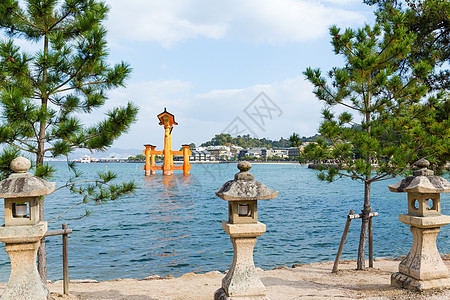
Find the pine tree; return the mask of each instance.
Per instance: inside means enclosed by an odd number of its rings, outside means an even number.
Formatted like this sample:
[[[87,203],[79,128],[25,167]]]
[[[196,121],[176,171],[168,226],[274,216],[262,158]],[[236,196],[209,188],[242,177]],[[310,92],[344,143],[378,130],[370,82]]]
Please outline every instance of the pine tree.
[[[343,177],[347,177],[364,183],[364,201],[357,264],[357,270],[365,269],[365,248],[370,214],[372,210],[370,199],[371,184],[391,178],[408,170],[415,161],[422,157],[427,157],[435,163],[442,163],[448,155],[449,123],[447,118],[438,119],[446,94],[438,93],[426,99],[428,88],[424,83],[433,68],[428,61],[410,61],[407,67],[404,63],[416,45],[417,35],[403,26],[404,14],[399,13],[396,19],[390,22],[379,22],[372,27],[367,25],[357,30],[347,29],[343,32],[335,26],[330,28],[334,53],[343,57],[346,63],[342,68],[335,67],[328,72],[329,80],[324,77],[319,69],[308,68],[304,73],[309,81],[313,84],[315,96],[329,106],[323,110],[323,119],[319,131],[323,137],[319,147],[312,146],[305,149],[306,154],[313,157],[327,152],[327,157],[337,161],[337,166],[319,173],[319,178],[330,182]],[[337,115],[332,112],[333,106],[341,106],[345,111]]]
[[[430,89],[439,91],[450,89],[450,72],[448,69],[448,62],[450,58],[450,2],[446,0],[406,0],[402,1],[396,0],[364,0],[364,2],[370,5],[378,4],[378,9],[376,13],[378,19],[383,22],[388,22],[392,24],[398,23],[398,18],[402,17],[402,22],[408,31],[414,32],[417,36],[415,46],[405,60],[405,65],[414,64],[419,61],[426,60],[434,67],[433,73],[424,81]]]
[[[124,61],[111,66],[107,63],[108,51],[106,40],[106,29],[101,25],[108,13],[108,8],[104,2],[95,0],[25,0],[23,8],[16,0],[2,0],[0,4],[0,27],[6,35],[0,42],[0,100],[2,121],[0,125],[0,142],[35,156],[36,172],[37,176],[51,176],[53,169],[44,163],[44,157],[68,156],[75,148],[103,151],[108,147],[122,134],[127,131],[136,119],[138,108],[130,102],[124,106],[112,109],[106,113],[106,118],[94,125],[87,126],[82,123],[79,117],[80,113],[90,113],[102,107],[108,98],[106,91],[123,86],[132,69]],[[84,195],[83,202],[94,201],[99,203],[119,196],[134,190],[134,183],[115,185],[108,183],[116,176],[109,172],[94,180],[96,185],[84,188],[75,186],[73,181],[68,184],[72,191]],[[45,240],[43,240],[38,255],[41,278],[46,279]],[[30,44],[36,51],[30,54],[24,51],[16,44],[19,40]],[[40,206],[42,219],[44,215],[43,199]]]
[[[302,144],[302,140],[298,134],[294,132],[289,138],[289,142],[291,147],[300,147]]]

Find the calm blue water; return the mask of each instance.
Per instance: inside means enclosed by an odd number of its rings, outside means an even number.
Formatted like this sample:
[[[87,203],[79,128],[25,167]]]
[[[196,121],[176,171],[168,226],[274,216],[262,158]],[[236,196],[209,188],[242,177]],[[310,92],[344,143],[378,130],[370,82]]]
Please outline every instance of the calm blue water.
[[[63,222],[67,222],[74,232],[69,237],[69,272],[72,279],[89,278],[103,280],[123,277],[140,278],[155,274],[168,275],[178,275],[189,272],[225,271],[232,263],[233,251],[229,237],[221,228],[221,221],[227,219],[227,202],[215,196],[214,192],[238,171],[235,164],[193,165],[190,177],[178,173],[171,176],[156,175],[148,177],[143,176],[142,164],[83,164],[78,166],[84,171],[84,178],[106,169],[116,172],[122,181],[133,180],[140,186],[136,194],[105,205],[86,207],[93,211],[91,216],[79,220],[61,219],[49,224],[49,230],[60,229]],[[267,269],[280,265],[287,265],[334,260],[349,209],[360,211],[362,207],[363,185],[345,178],[331,184],[318,181],[316,171],[297,165],[256,165],[251,170],[257,180],[278,191],[278,199],[258,201],[258,219],[267,225],[267,232],[259,238],[254,253],[255,265]],[[374,256],[397,256],[408,252],[413,238],[408,227],[397,220],[398,214],[407,212],[406,193],[390,193],[386,185],[399,181],[393,180],[372,184],[372,207],[380,215],[374,219]],[[48,278],[53,280],[62,279],[61,235],[47,238]],[[79,200],[64,189],[47,197],[45,204],[46,220],[51,220]],[[356,259],[361,220],[353,220],[341,259]],[[450,226],[445,226],[438,237],[439,252],[450,253]],[[2,245],[0,252],[0,282],[7,282],[9,275],[9,259]],[[64,163],[54,163],[59,170],[54,180],[59,187],[70,175]],[[443,214],[450,214],[450,198],[448,194],[441,195]],[[84,213],[84,206],[70,212],[68,217],[74,218]]]

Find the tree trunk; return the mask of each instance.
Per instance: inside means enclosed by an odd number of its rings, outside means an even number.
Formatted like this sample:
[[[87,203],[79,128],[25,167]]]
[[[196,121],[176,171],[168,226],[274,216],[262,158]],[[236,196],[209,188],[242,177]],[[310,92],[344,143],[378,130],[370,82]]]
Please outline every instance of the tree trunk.
[[[47,278],[46,253],[45,241],[45,237],[42,237],[40,245],[38,249],[38,271],[43,282],[46,284]],[[37,158],[36,162],[36,166],[42,166],[44,161],[45,147],[44,140],[45,142],[45,133],[46,119],[40,121],[40,126],[38,144]],[[40,221],[44,221],[44,197],[41,197],[39,203],[40,217]],[[42,104],[41,109],[46,112],[47,109],[47,99],[42,99]]]
[[[42,281],[46,284],[47,282],[47,273],[46,254],[45,237],[42,237],[39,248],[38,249],[38,271]],[[40,197],[39,203],[40,217],[40,221],[44,221],[44,198]]]
[[[357,266],[357,270],[365,270],[365,247],[368,233],[369,215],[371,213],[370,200],[370,196],[371,178],[370,174],[365,176],[364,185],[364,206],[362,212],[362,221],[361,228],[359,245],[358,249]],[[371,103],[371,94],[369,91],[364,99],[365,117],[365,122],[367,126],[366,131],[370,139],[371,133],[371,125],[370,127],[371,115],[370,111]],[[369,154],[365,159],[367,165],[370,170],[372,170],[371,165],[371,155]],[[370,78],[369,81],[370,84]]]
[[[46,256],[46,252],[45,237],[42,237],[38,250],[37,257],[38,255],[38,272],[40,276],[42,281],[46,284],[47,280],[47,271]],[[40,221],[44,221],[45,220],[44,215],[44,197],[40,197],[39,202],[39,209]],[[37,165],[42,165],[43,163],[43,154],[41,155],[38,154],[37,161]],[[43,145],[42,148],[43,150]],[[39,146],[38,149],[40,148]]]
[[[369,214],[371,213],[370,200],[370,183],[366,181],[364,183],[364,207],[362,211],[362,221],[359,244],[357,262],[357,270],[365,270],[365,248],[367,237],[369,218]]]
[[[41,99],[41,108],[42,116],[40,120],[40,125],[38,138],[38,142],[36,162],[36,166],[42,166],[44,162],[45,148],[45,140],[47,119],[46,119],[48,96],[46,89],[47,73],[47,66],[45,66],[43,70],[43,77],[44,93]],[[38,272],[45,285],[47,281],[46,249],[45,244],[45,236],[41,240],[40,245],[38,251]],[[49,41],[47,34],[44,37],[44,61],[46,61],[48,56]],[[40,221],[44,221],[44,197],[41,197],[39,203],[40,217]]]

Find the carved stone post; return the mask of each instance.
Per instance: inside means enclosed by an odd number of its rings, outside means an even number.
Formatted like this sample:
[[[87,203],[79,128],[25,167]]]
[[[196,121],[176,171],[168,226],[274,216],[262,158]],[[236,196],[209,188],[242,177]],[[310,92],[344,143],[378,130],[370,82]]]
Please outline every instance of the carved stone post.
[[[269,189],[261,183],[254,180],[254,176],[247,171],[251,169],[251,164],[247,162],[240,162],[238,165],[239,173],[235,175],[235,179],[227,182],[216,192],[217,196],[229,202],[228,208],[229,216],[228,222],[223,222],[222,227],[230,236],[234,251],[234,256],[232,265],[226,276],[222,279],[222,288],[216,291],[214,297],[215,300],[229,300],[242,298],[256,300],[267,300],[266,291],[264,286],[256,272],[253,259],[253,250],[256,243],[256,237],[260,236],[266,231],[266,225],[257,221],[257,200],[269,199],[273,199],[277,197],[278,192]]]
[[[5,225],[0,228],[0,241],[5,243],[5,249],[10,258],[11,264],[11,271],[9,279],[4,292],[0,299],[17,300],[17,299],[44,300],[48,298],[48,291],[46,283],[42,282],[37,270],[36,261],[37,250],[40,244],[41,239],[47,231],[47,222],[43,221],[39,221],[39,197],[47,195],[53,191],[55,187],[55,183],[49,183],[27,172],[31,165],[29,161],[22,157],[18,157],[11,162],[11,169],[15,172],[6,179],[0,182],[0,198],[4,198],[5,204]]]
[[[399,215],[399,220],[403,223],[410,226],[410,229],[413,235],[413,243],[411,249],[406,257],[399,265],[399,272],[395,273],[391,276],[391,285],[393,286],[422,291],[422,290],[443,288],[450,287],[450,280],[447,268],[441,258],[436,245],[436,239],[441,227],[450,223],[450,216],[442,215],[440,203],[440,193],[446,193],[450,192],[450,183],[442,177],[434,176],[434,171],[426,169],[430,164],[426,159],[422,159],[415,163],[421,169],[413,172],[413,176],[405,178],[395,185],[388,186],[391,192],[408,192],[408,214]]]

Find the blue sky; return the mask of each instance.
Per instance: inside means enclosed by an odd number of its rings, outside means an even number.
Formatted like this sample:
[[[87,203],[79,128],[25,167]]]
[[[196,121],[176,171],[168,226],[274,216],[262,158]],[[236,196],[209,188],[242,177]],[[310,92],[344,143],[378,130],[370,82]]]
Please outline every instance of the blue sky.
[[[126,0],[105,0],[111,8],[107,24],[111,63],[123,60],[131,64],[133,71],[126,87],[109,92],[110,99],[105,109],[132,101],[140,107],[139,120],[113,146],[120,148],[143,148],[143,144],[156,144],[159,150],[163,144],[163,131],[155,116],[166,108],[174,114],[179,125],[173,129],[173,148],[178,149],[182,144],[194,142],[198,145],[221,132],[248,134],[277,140],[296,132],[303,136],[314,135],[317,131],[323,106],[312,94],[312,88],[301,73],[309,66],[318,67],[326,71],[335,65],[342,65],[342,60],[334,55],[331,49],[328,27],[333,24],[343,27],[357,27],[373,22],[373,8],[363,4],[361,0]],[[84,120],[101,120],[103,110]]]

